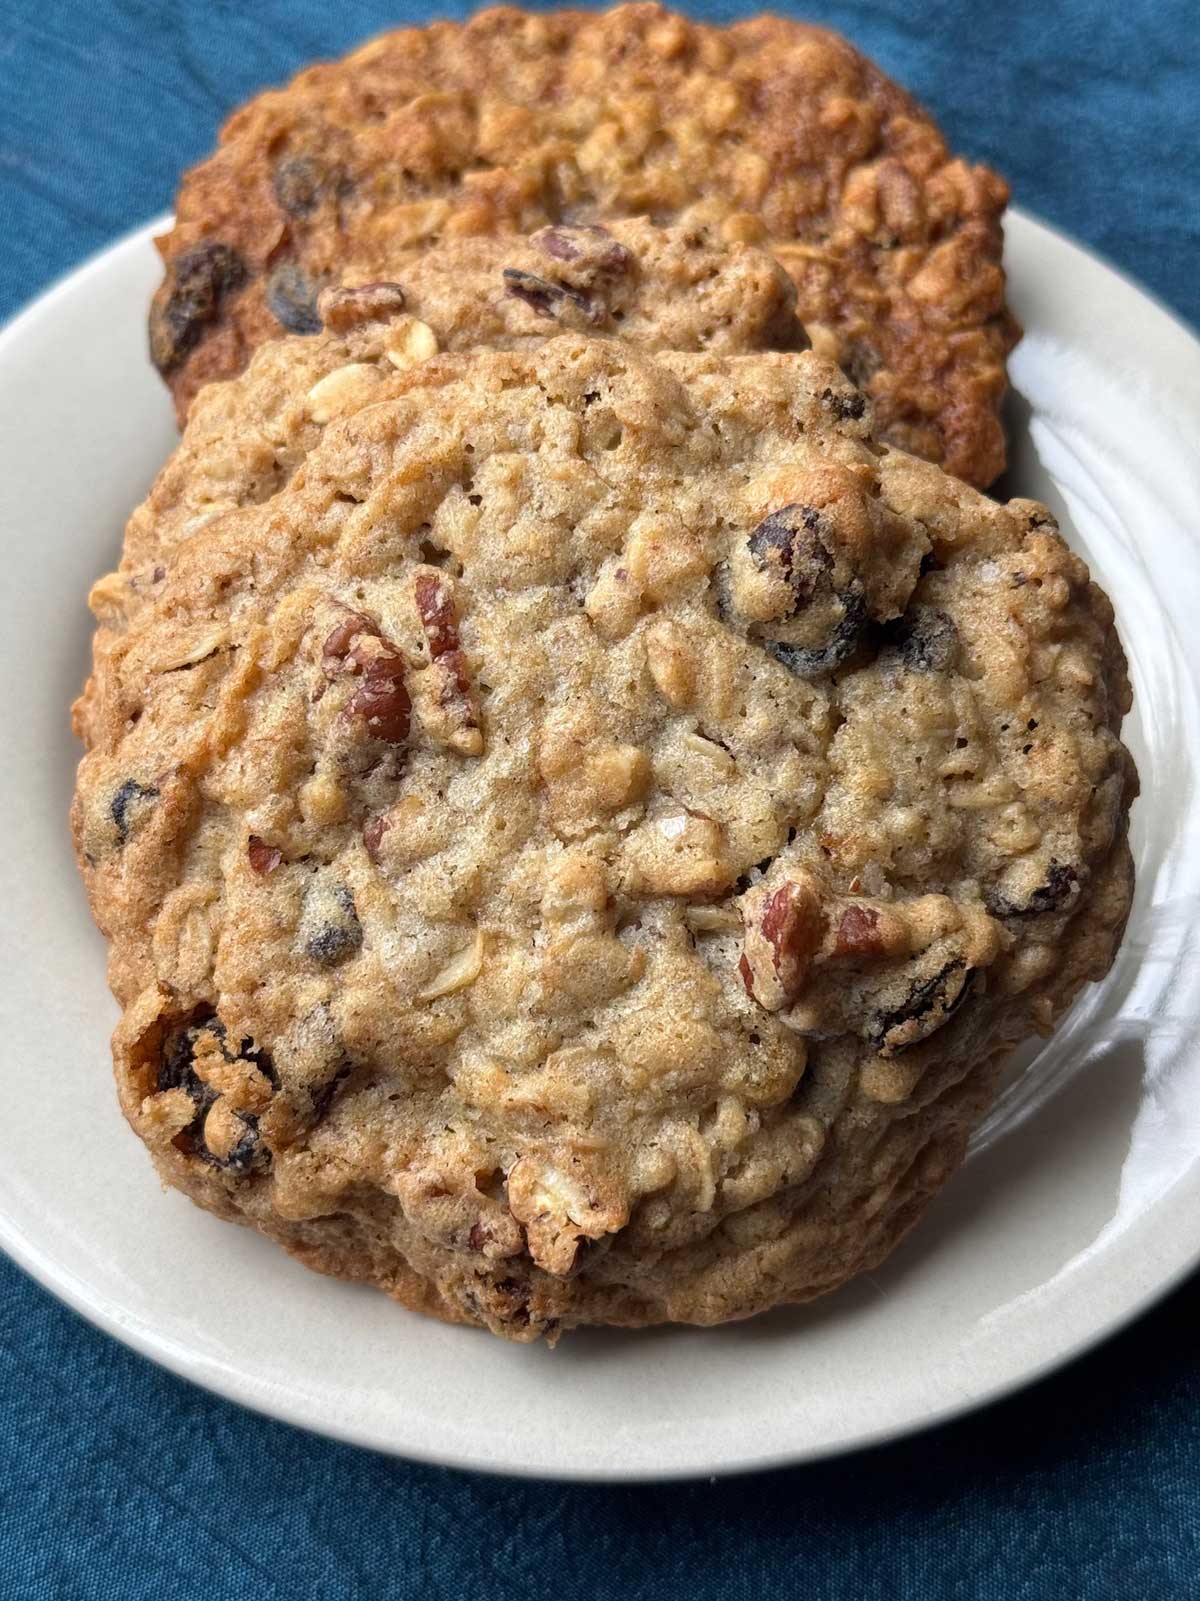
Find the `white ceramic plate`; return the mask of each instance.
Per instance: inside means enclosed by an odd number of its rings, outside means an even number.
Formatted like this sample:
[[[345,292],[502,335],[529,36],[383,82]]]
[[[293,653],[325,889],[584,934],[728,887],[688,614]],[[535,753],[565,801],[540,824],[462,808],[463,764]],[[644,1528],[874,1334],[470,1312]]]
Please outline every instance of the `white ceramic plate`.
[[[66,711],[85,674],[90,628],[83,600],[91,580],[116,562],[123,522],[174,442],[168,400],[145,355],[144,308],[158,275],[149,228],[113,247],[43,297],[0,336],[0,519],[4,572],[0,634],[0,802],[6,843],[0,853],[0,1058],[6,1079],[0,1121],[0,1242],[32,1275],[98,1325],[169,1368],[244,1404],[332,1435],[421,1459],[516,1473],[610,1479],[706,1474],[808,1459],[910,1431],[998,1396],[1075,1354],[1147,1305],[1200,1258],[1200,968],[1191,931],[1200,909],[1200,648],[1200,345],[1131,284],[1047,228],[1017,214],[1008,224],[1012,301],[1028,332],[1013,361],[1013,463],[1006,489],[1048,500],[1114,600],[1131,658],[1138,705],[1128,733],[1144,779],[1133,830],[1140,886],[1127,940],[1111,977],[1083,1000],[1051,1046],[1024,1059],[963,1172],[883,1270],[825,1302],[721,1330],[573,1334],[556,1350],[513,1346],[406,1314],[375,1293],[310,1275],[273,1246],[164,1193],[116,1108],[106,1042],[116,1011],[105,987],[103,943],[91,925],[67,840],[66,815],[76,756]]]

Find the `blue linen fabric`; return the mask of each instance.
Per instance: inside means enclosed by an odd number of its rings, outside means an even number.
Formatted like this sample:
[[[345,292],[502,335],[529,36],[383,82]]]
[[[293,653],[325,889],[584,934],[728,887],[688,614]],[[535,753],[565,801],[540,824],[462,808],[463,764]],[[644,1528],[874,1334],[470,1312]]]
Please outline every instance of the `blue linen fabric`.
[[[789,1598],[1053,1601],[1114,1597],[1164,1601],[1200,1595],[1200,1365],[1195,1354],[1200,1282],[1194,1281],[1109,1344],[1033,1390],[931,1434],[841,1461],[723,1483],[614,1488],[512,1482],[420,1467],[339,1446],[248,1414],[166,1374],[97,1333],[0,1260],[0,1597],[5,1601],[310,1601],[555,1597],[555,1601]],[[1012,179],[1016,200],[1099,249],[1193,322],[1200,320],[1200,18],[1196,0],[811,0],[800,13],[842,29],[935,110],[956,148],[994,163]],[[178,171],[207,152],[226,112],[252,92],[389,24],[424,19],[420,5],[358,0],[0,0],[0,318],[97,247],[170,205]],[[717,0],[692,12],[723,21],[744,8]]]

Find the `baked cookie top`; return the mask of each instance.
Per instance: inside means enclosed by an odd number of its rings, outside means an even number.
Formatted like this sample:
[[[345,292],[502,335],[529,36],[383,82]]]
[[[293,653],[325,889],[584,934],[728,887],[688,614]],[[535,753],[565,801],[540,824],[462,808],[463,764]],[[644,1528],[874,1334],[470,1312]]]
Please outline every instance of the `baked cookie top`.
[[[182,488],[171,467],[131,526],[127,563],[95,588],[95,670],[76,711],[86,746],[73,817],[79,855],[124,1014],[115,1044],[122,1106],[168,1178],[216,1210],[254,1222],[324,1269],[374,1279],[431,1309],[523,1338],[579,1322],[711,1321],[821,1292],[883,1255],[953,1168],[991,1095],[1004,1046],[1052,1022],[1083,982],[1106,971],[1129,904],[1126,818],[1136,779],[1117,732],[1130,695],[1109,604],[1037,504],[996,504],[924,462],[871,443],[868,407],[836,368],[816,355],[653,354],[569,333],[532,350],[444,354],[396,367],[386,321],[261,348],[243,379],[209,390],[183,443],[192,481],[225,479],[224,505],[170,515]]]
[[[468,21],[386,34],[337,63],[310,68],[284,89],[260,95],[228,120],[217,151],[182,181],[174,229],[159,242],[167,270],[151,314],[151,348],[183,415],[201,384],[237,373],[263,339],[315,330],[318,292],[343,280],[403,277],[409,260],[441,240],[532,232],[543,225],[632,216],[713,224],[725,239],[769,245],[795,279],[800,314],[818,351],[837,361],[871,396],[882,436],[982,486],[1001,471],[1005,451],[998,413],[1015,326],[1004,306],[1000,221],[1008,190],[995,173],[952,156],[928,114],[846,42],[828,31],[769,16],[711,28],[649,4],[623,6],[604,14],[491,9]]]

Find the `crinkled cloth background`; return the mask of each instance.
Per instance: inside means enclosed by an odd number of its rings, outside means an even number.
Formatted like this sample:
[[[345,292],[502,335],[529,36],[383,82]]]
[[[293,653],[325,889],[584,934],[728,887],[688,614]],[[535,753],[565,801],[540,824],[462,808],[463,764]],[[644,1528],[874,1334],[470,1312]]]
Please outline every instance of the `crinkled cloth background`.
[[[163,1373],[97,1333],[0,1260],[0,1597],[24,1601],[156,1601],[167,1595],[223,1601],[521,1598],[769,1601],[776,1597],[1037,1599],[1195,1597],[1200,1579],[1200,1283],[1193,1281],[1136,1326],[1060,1375],[975,1417],[867,1455],[732,1483],[610,1488],[507,1482],[407,1465],[320,1440],[243,1412]],[[1019,202],[1105,253],[1195,324],[1200,317],[1200,77],[1195,0],[997,0],[987,7],[970,0],[812,0],[797,12],[842,29],[936,111],[954,146],[1005,171]],[[0,266],[0,318],[109,239],[169,205],[179,170],[208,151],[223,115],[247,95],[390,24],[422,20],[422,7],[379,0],[0,0],[0,203],[6,226]],[[751,8],[719,2],[690,8],[715,21]]]

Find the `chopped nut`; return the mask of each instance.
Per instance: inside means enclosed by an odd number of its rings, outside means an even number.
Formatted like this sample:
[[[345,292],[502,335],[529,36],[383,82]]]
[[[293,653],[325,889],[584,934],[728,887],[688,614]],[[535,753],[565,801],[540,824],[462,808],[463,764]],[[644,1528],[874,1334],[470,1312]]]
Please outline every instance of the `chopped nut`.
[[[414,597],[431,657],[430,673],[434,680],[432,700],[441,713],[438,723],[446,725],[435,730],[448,745],[466,755],[479,755],[483,748],[480,718],[467,658],[461,647],[454,595],[450,582],[440,573],[421,572],[414,582]]]
[[[389,330],[384,342],[385,353],[393,366],[402,369],[424,362],[438,353],[438,340],[432,329],[425,323],[416,318],[407,317],[398,319]]]
[[[391,825],[391,820],[386,812],[368,819],[362,828],[362,838],[369,857],[377,865],[380,860],[380,848],[383,837]]]
[[[566,310],[575,310],[585,325],[597,325],[605,319],[605,309],[602,304],[590,300],[588,296],[568,285],[558,283],[520,269],[505,268],[502,275],[506,295],[520,300],[541,316],[558,319]]]
[[[354,641],[361,635],[379,637],[380,630],[373,620],[359,612],[347,611],[344,617],[329,633],[322,646],[322,665],[326,676],[332,680],[344,671],[347,658],[351,657]]]
[[[607,274],[623,272],[631,266],[633,259],[630,251],[602,226],[593,224],[573,226],[561,225],[543,228],[531,235],[530,242],[555,260],[566,262],[583,262],[594,272]]]
[[[469,987],[476,981],[482,969],[485,944],[485,936],[481,930],[477,930],[471,943],[458,952],[415,997],[419,1001],[433,1000]]]
[[[841,956],[876,956],[884,954],[884,945],[879,933],[879,914],[874,908],[851,905],[842,912],[838,922],[835,937],[834,954]]]
[[[315,383],[308,391],[307,402],[310,414],[318,424],[326,424],[345,411],[365,404],[369,396],[379,383],[381,376],[375,366],[369,363],[349,363],[333,370]]]
[[[350,611],[327,637],[322,648],[322,664],[326,676],[332,679],[346,672],[362,674],[362,682],[348,703],[347,714],[362,719],[370,736],[396,745],[407,741],[411,719],[411,703],[405,683],[405,660],[399,649],[381,635],[378,627],[369,617]]]
[[[347,709],[349,713],[362,719],[370,736],[392,744],[402,744],[407,740],[410,727],[411,703],[404,681],[404,660],[396,648],[380,638],[368,653],[364,664],[363,681],[352,698]]]
[[[376,282],[352,287],[325,288],[317,299],[317,313],[327,329],[340,333],[367,322],[389,320],[404,311],[406,297],[401,285],[389,282]]]
[[[749,893],[744,902],[745,937],[739,971],[747,992],[767,1011],[777,1011],[794,1001],[804,986],[813,958],[820,947],[825,926],[820,890],[807,878],[788,880],[772,892],[764,888]]]
[[[258,836],[253,834],[249,836],[247,851],[251,868],[260,875],[265,876],[271,873],[282,861],[282,851],[276,847],[270,846]]]

